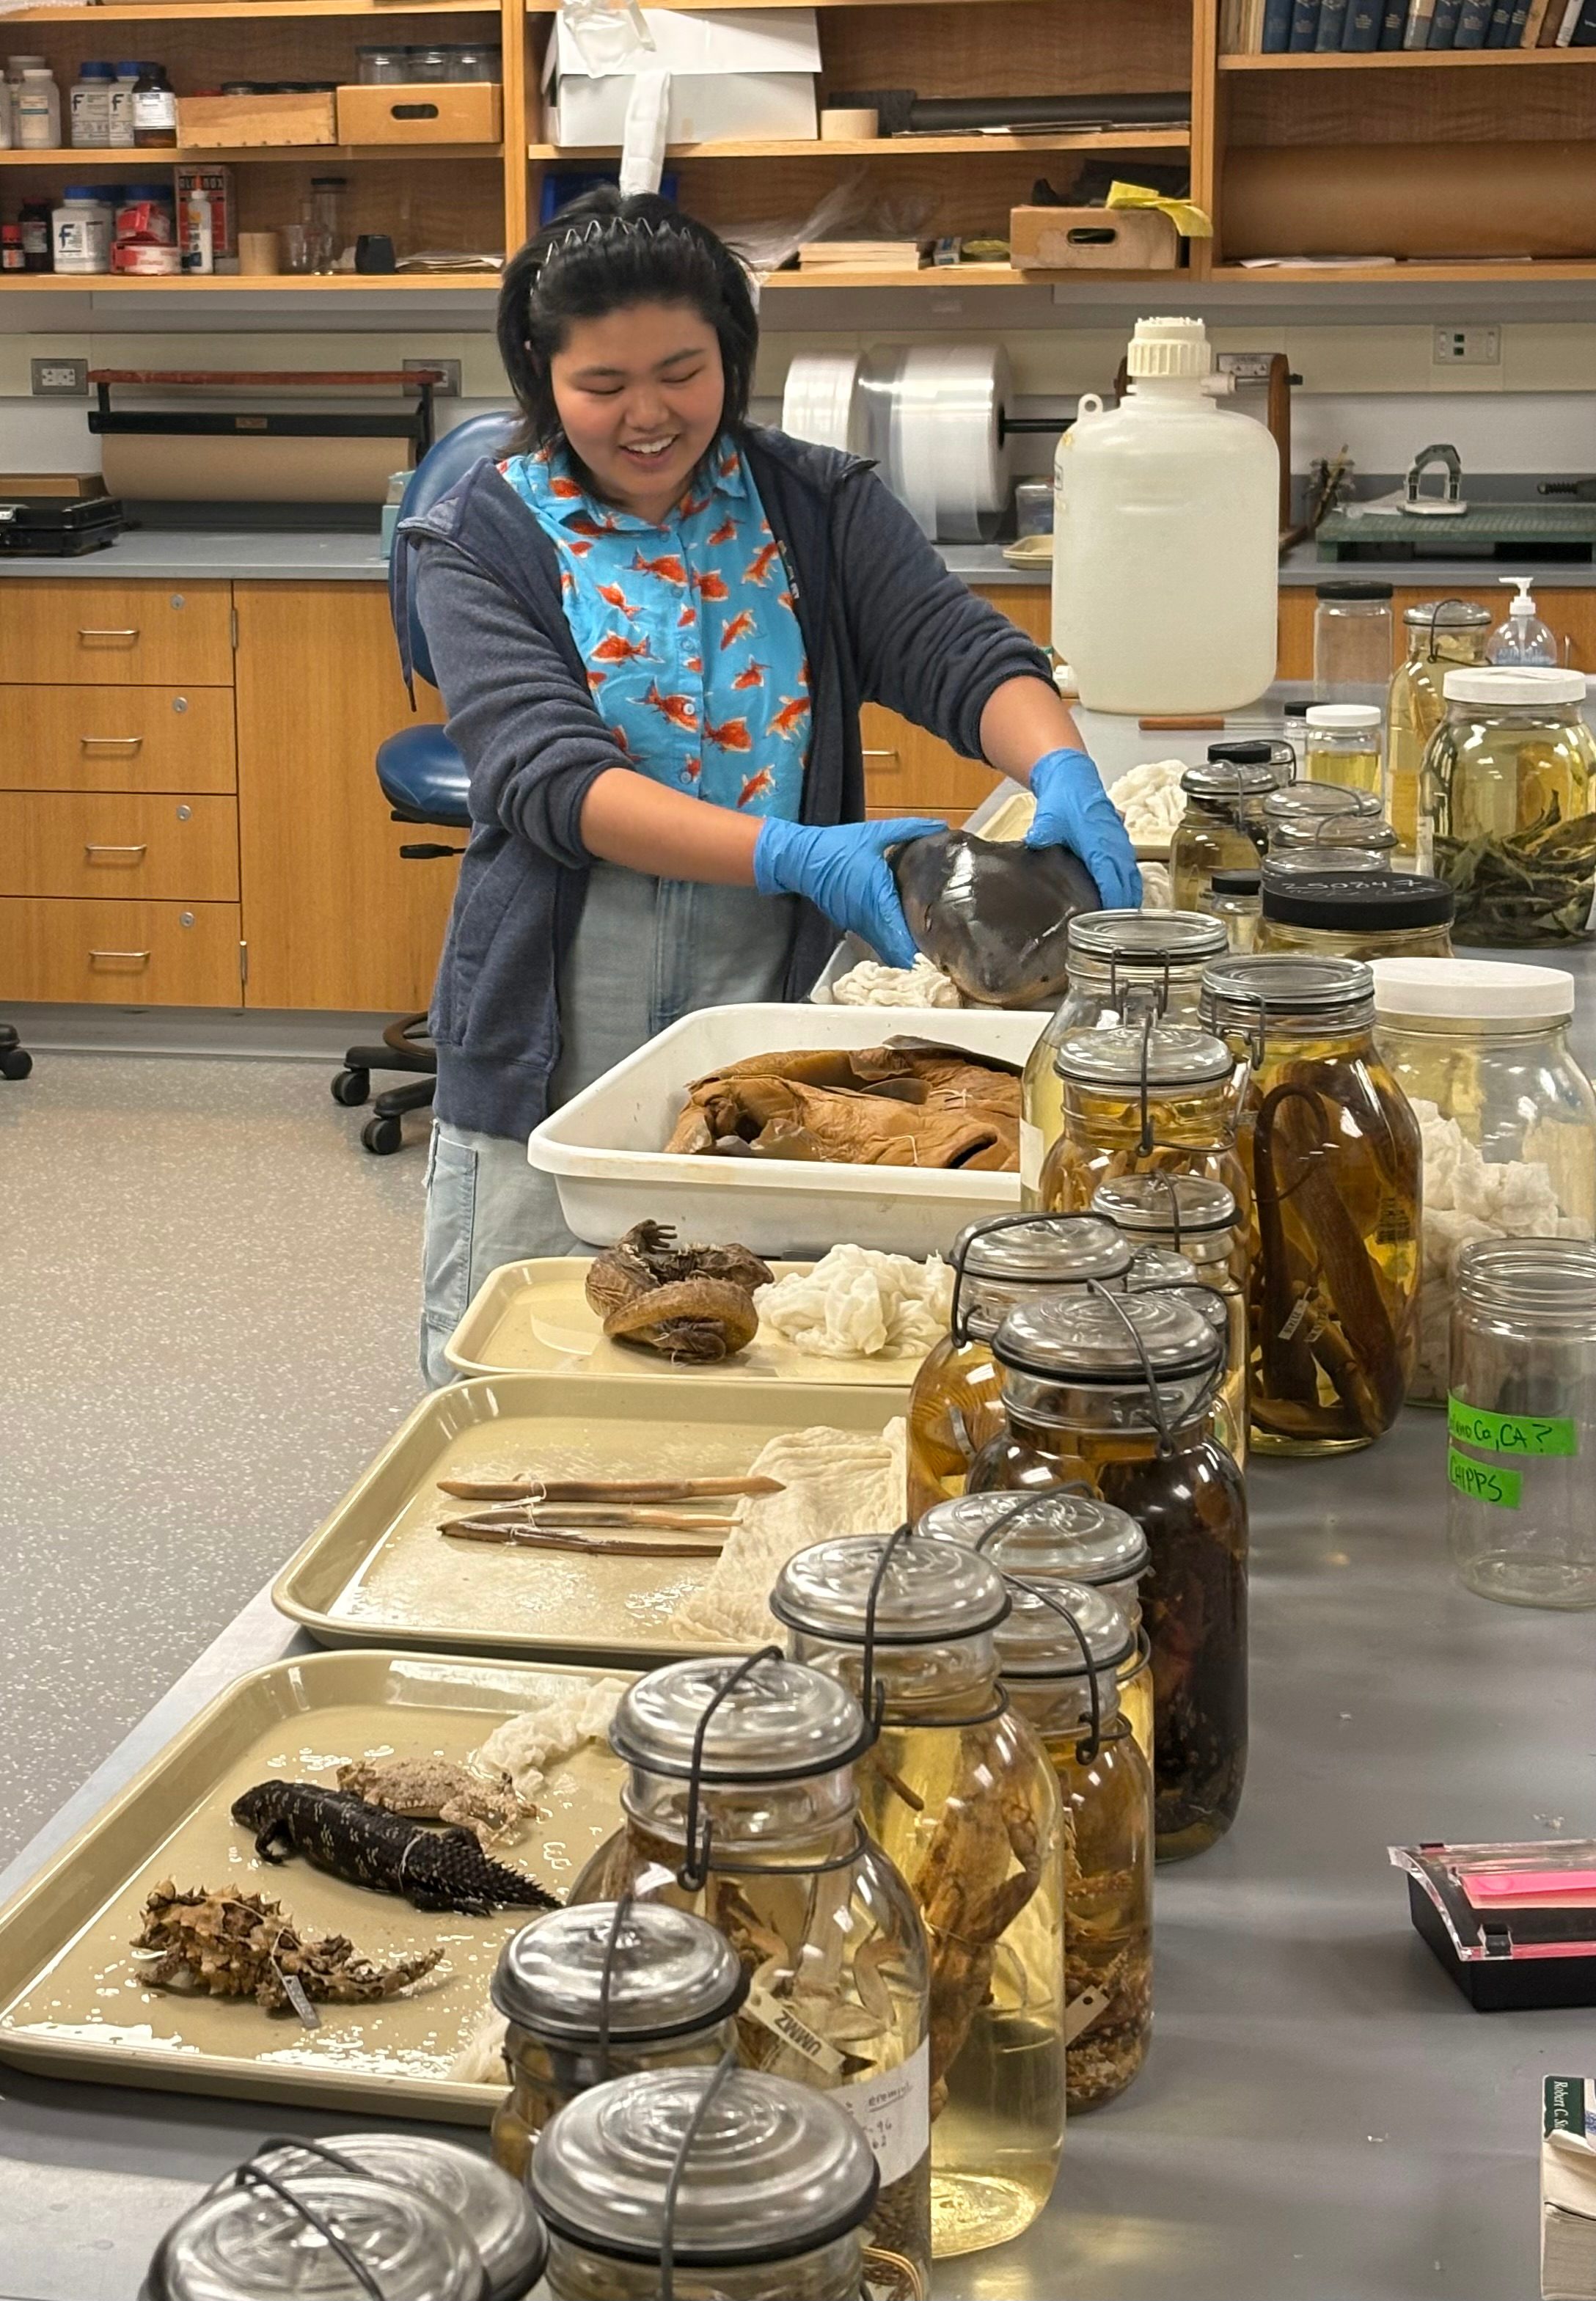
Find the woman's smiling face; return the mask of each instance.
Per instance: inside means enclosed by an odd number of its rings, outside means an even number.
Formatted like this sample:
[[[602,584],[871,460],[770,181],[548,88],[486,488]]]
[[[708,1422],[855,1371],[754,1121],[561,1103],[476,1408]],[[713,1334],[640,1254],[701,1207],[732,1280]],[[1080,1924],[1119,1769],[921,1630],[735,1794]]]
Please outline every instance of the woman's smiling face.
[[[721,430],[725,380],[716,331],[689,304],[644,302],[614,310],[600,318],[572,320],[549,365],[553,394],[565,439],[605,499],[655,524],[668,515]]]

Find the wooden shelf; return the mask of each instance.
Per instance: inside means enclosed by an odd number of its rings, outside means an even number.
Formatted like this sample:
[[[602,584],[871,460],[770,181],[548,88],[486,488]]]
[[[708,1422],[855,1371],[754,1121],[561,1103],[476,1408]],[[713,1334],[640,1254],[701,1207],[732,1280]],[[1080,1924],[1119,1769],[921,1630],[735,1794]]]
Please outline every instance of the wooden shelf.
[[[757,158],[805,159],[879,157],[907,158],[941,155],[1080,151],[1109,154],[1164,150],[1188,150],[1191,141],[1190,130],[1184,127],[1107,133],[1053,133],[957,136],[915,136],[864,139],[731,139],[672,146],[665,150],[667,160]],[[572,163],[616,156],[619,146],[579,147],[535,143],[528,146],[528,160]]]
[[[503,144],[416,144],[362,146],[310,145],[288,146],[207,147],[138,147],[0,151],[0,167],[110,170],[120,179],[140,180],[149,172],[194,163],[243,164],[263,163],[318,165],[361,161],[502,159]]]
[[[52,26],[68,24],[158,21],[225,22],[233,26],[252,19],[349,17],[363,19],[457,15],[499,18],[499,7],[483,0],[247,0],[247,19],[238,5],[211,4],[211,0],[152,0],[149,5],[127,4],[116,0],[113,5],[26,9],[5,15],[4,24]],[[749,4],[779,4],[779,0],[749,0]]]
[[[1550,47],[1525,50],[1487,50],[1255,54],[1222,55],[1216,60],[1219,72],[1388,71],[1437,70],[1590,65],[1596,63],[1596,47],[1575,48]]]
[[[1354,263],[1335,266],[1297,264],[1285,262],[1258,267],[1223,263],[1214,265],[1210,277],[1216,281],[1255,280],[1291,284],[1478,284],[1596,281],[1596,257],[1587,261],[1539,259],[1521,261],[1483,258],[1453,263],[1408,261],[1384,264]]]
[[[1021,271],[1005,264],[968,263],[952,266],[925,265],[914,270],[846,269],[821,272],[783,271],[765,276],[761,290],[882,288],[943,290],[971,286],[990,289],[1049,288],[1057,284],[1087,281],[1154,283],[1190,282],[1191,274],[1182,272],[1108,270]]]
[[[454,273],[210,275],[200,277],[142,277],[125,275],[8,274],[0,284],[0,296],[16,292],[128,295],[139,293],[194,295],[264,292],[369,294],[397,289],[405,294],[430,289],[474,289],[497,297],[500,280],[496,273]]]

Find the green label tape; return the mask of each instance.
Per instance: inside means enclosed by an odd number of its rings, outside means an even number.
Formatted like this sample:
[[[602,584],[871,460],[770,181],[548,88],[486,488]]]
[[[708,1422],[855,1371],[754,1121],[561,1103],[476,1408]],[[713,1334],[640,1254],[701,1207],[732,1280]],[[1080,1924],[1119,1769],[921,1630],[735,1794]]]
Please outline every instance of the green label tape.
[[[1447,1475],[1451,1486],[1469,1499],[1515,1510],[1520,1507],[1522,1476],[1518,1471],[1481,1464],[1454,1449],[1449,1448]]]
[[[1572,1418],[1524,1415],[1505,1415],[1467,1404],[1454,1393],[1449,1399],[1448,1418],[1449,1435],[1452,1440],[1486,1451],[1522,1457],[1575,1457],[1577,1452],[1577,1426]]]

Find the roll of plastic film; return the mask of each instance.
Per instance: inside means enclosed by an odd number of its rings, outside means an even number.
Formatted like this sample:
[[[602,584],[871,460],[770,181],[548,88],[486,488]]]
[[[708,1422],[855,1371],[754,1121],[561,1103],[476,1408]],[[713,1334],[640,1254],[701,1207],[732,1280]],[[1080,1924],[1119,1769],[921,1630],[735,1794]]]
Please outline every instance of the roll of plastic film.
[[[783,392],[781,429],[790,436],[835,448],[860,452],[865,448],[865,427],[860,402],[858,356],[849,353],[812,353],[795,356],[789,368]]]
[[[999,439],[999,414],[1011,387],[1007,361],[998,347],[956,345],[885,349],[870,356],[861,381],[866,451],[874,456],[888,483],[932,540],[977,542],[990,534],[1008,499],[1008,456]]]

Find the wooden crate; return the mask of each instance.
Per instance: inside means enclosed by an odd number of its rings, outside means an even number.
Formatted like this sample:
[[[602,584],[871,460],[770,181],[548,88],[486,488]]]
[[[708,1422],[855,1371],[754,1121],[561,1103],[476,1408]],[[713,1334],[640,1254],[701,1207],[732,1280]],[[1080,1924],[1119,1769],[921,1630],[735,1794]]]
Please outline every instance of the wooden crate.
[[[1020,270],[1109,269],[1118,271],[1174,271],[1178,264],[1179,237],[1170,218],[1157,211],[1037,206],[1025,205],[1011,210],[1009,230],[1011,264]]]
[[[503,133],[503,90],[497,83],[469,83],[339,86],[337,94],[338,140],[347,145],[498,142]]]
[[[316,94],[180,96],[179,100],[179,142],[188,150],[330,145],[337,140],[334,94],[328,91]]]

